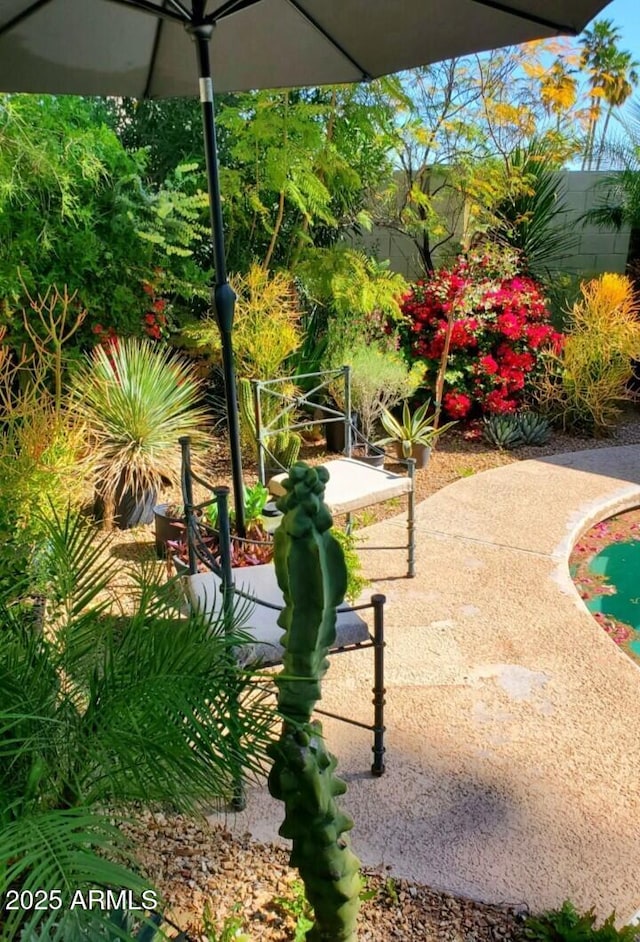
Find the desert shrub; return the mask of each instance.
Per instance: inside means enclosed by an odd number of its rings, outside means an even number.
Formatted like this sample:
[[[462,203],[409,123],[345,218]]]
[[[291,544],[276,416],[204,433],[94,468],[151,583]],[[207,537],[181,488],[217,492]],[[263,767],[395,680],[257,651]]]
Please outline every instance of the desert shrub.
[[[272,273],[255,263],[245,275],[235,275],[229,280],[237,296],[235,312],[233,341],[237,374],[244,378],[266,380],[283,375],[283,363],[297,349],[302,340],[300,321],[301,314],[296,291],[291,278],[285,271]],[[214,360],[221,357],[220,333],[215,318],[210,317],[184,330],[185,337]]]
[[[552,327],[543,295],[539,287],[532,279],[519,274],[517,256],[506,250],[495,251],[488,246],[459,259],[454,268],[438,270],[431,278],[417,282],[403,300],[403,309],[406,319],[402,334],[404,352],[414,364],[420,364],[424,370],[426,385],[434,387],[443,354],[448,328],[451,334],[444,381],[443,407],[451,418],[462,418],[479,413],[511,413],[519,409],[532,389],[532,380],[541,368],[541,352],[548,346],[559,342],[560,336]]]
[[[545,352],[544,370],[537,380],[537,395],[541,408],[565,429],[586,431],[597,434],[604,434],[611,430],[619,413],[619,402],[629,398],[628,384],[633,372],[632,359],[640,355],[640,324],[638,320],[639,305],[634,299],[631,282],[626,276],[606,273],[599,278],[583,283],[581,289],[582,297],[573,307],[570,327],[561,350]]]
[[[20,583],[29,568],[33,548],[42,542],[44,521],[54,512],[70,505],[78,508],[84,497],[85,479],[79,469],[81,462],[89,463],[86,454],[86,432],[82,419],[66,407],[62,383],[65,361],[63,350],[65,331],[56,332],[54,324],[48,337],[37,345],[31,356],[17,359],[0,332],[0,411],[3,415],[0,430],[0,588]]]
[[[374,344],[357,346],[350,350],[347,349],[336,351],[336,365],[348,365],[351,369],[351,408],[358,413],[362,433],[365,439],[372,442],[376,426],[384,413],[412,395],[420,385],[423,371],[420,365],[410,368],[400,353],[392,350],[383,350]],[[344,409],[342,398],[342,381],[331,390],[339,406]]]

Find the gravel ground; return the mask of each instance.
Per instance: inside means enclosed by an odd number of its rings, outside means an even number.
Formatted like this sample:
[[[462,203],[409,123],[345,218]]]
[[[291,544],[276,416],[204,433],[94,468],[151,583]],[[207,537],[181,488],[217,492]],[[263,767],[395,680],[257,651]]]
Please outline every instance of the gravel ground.
[[[128,829],[148,874],[160,889],[172,920],[198,942],[226,942],[227,937],[219,935],[226,923],[236,920],[246,942],[291,942],[305,939],[296,934],[302,904],[301,887],[295,872],[288,866],[287,853],[283,848],[252,842],[248,836],[239,839],[223,827],[190,820],[177,815],[146,814],[137,826]],[[507,942],[519,938],[522,914],[456,897],[394,878],[392,874],[365,871],[363,901],[359,923],[359,942],[417,942],[436,939],[440,942]],[[215,932],[204,925],[201,917],[206,908]]]
[[[300,897],[295,874],[288,866],[286,851],[278,847],[258,844],[231,834],[222,825],[191,821],[177,815],[145,815],[131,831],[146,871],[160,889],[176,922],[200,942],[223,942],[240,937],[246,942],[297,942],[305,937],[295,933]],[[435,939],[447,942],[509,942],[520,937],[520,913],[459,898],[394,878],[392,873],[366,873],[366,898],[360,916],[359,942],[418,942]],[[500,452],[483,442],[468,440],[456,429],[443,438],[427,469],[417,472],[417,500],[422,500],[454,480],[514,461],[592,448],[640,442],[640,414],[632,407],[625,412],[614,437],[596,440],[554,433],[547,446],[522,448],[514,452]],[[133,559],[152,556],[153,529],[143,527],[117,535],[112,551],[122,558]],[[206,477],[216,484],[229,482],[228,450],[221,439],[205,458]],[[397,501],[359,514],[359,525],[367,525],[400,511]],[[208,905],[215,927],[204,931],[202,915]],[[248,482],[255,481],[255,467],[246,461],[245,476]],[[317,449],[309,449],[303,457],[314,462],[322,457]],[[164,494],[165,500],[181,501],[178,490]],[[229,920],[238,919],[236,936],[229,928]],[[220,935],[226,919],[228,935]]]

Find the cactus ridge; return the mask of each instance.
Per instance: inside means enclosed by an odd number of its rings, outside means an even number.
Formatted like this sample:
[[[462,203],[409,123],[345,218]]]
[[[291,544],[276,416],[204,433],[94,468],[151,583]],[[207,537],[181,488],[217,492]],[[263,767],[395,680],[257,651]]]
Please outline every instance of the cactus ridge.
[[[287,469],[291,468],[298,458],[302,442],[300,435],[294,431],[290,431],[288,425],[289,419],[287,414],[281,414],[277,422],[279,429],[275,435],[270,436],[266,443],[268,449],[277,463]],[[250,380],[242,377],[238,382],[238,403],[243,424],[255,442],[257,435],[253,395],[253,391]]]
[[[347,575],[341,548],[331,533],[332,517],[322,499],[328,474],[325,468],[312,468],[299,461],[292,467],[288,478],[283,482],[286,493],[277,503],[284,516],[274,539],[274,555],[277,577],[286,604],[278,623],[285,629],[283,669],[276,679],[279,710],[284,720],[280,739],[268,749],[274,761],[269,777],[270,794],[285,803],[285,817],[279,833],[292,841],[290,863],[299,869],[308,899],[314,910],[315,922],[307,934],[307,942],[354,942],[360,890],[359,864],[345,836],[354,824],[338,807],[335,798],[345,792],[346,784],[335,774],[337,759],[327,751],[320,722],[310,720],[314,708],[321,695],[321,681],[328,667],[328,649],[335,640],[336,608],[344,598]]]

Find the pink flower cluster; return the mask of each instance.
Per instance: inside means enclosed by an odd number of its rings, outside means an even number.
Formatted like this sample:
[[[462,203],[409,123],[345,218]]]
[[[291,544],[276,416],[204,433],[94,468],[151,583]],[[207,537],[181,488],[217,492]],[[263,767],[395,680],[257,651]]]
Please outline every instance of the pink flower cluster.
[[[450,418],[461,419],[478,413],[508,413],[516,411],[521,405],[532,378],[539,368],[541,351],[547,347],[560,348],[564,338],[549,323],[549,312],[539,287],[532,279],[511,273],[502,277],[494,272],[489,275],[482,261],[460,258],[453,269],[440,269],[430,279],[419,281],[403,299],[402,308],[407,320],[402,332],[404,349],[413,361],[423,360],[428,382],[433,388],[445,344],[449,317],[452,322],[443,404]]]

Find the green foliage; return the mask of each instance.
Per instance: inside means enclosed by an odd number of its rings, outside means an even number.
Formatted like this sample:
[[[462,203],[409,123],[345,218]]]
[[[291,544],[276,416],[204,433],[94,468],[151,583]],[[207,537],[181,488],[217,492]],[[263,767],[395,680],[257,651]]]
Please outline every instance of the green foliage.
[[[189,435],[196,444],[205,442],[206,413],[199,404],[200,388],[192,367],[167,350],[156,349],[149,341],[128,338],[109,348],[97,347],[74,376],[73,401],[75,411],[85,422],[92,438],[90,447],[96,470],[96,483],[106,504],[112,503],[119,488],[124,486],[139,495],[148,490],[159,489],[165,481],[178,481],[179,437]]]
[[[550,352],[545,355],[545,371],[537,383],[536,395],[542,410],[565,429],[588,431],[597,434],[605,434],[610,431],[619,412],[619,401],[629,398],[628,383],[632,375],[632,359],[637,357],[640,346],[640,325],[638,321],[638,309],[629,279],[616,274],[605,274],[598,279],[582,284],[582,299],[573,306],[570,328],[560,352]]]
[[[370,585],[370,580],[366,579],[362,572],[362,563],[357,551],[358,538],[352,532],[348,533],[338,527],[334,527],[331,532],[343,551],[344,558],[347,571],[347,586],[345,592],[345,597],[351,604],[355,603],[365,588]]]
[[[38,341],[30,358],[17,360],[0,336],[0,409],[3,419],[0,431],[0,591],[19,586],[27,570],[32,570],[31,550],[42,542],[43,520],[54,510],[62,511],[69,503],[78,508],[84,496],[84,480],[78,469],[82,461],[87,471],[91,466],[86,454],[86,429],[81,419],[65,407],[62,394],[62,380],[65,361],[63,342],[68,333],[53,316],[43,342]],[[53,312],[58,295],[54,293],[49,314]],[[35,315],[42,310],[34,303]]]
[[[524,937],[532,942],[634,942],[638,933],[638,927],[630,925],[617,929],[615,925],[615,914],[611,914],[600,926],[596,927],[597,918],[594,909],[580,915],[570,901],[565,901],[560,909],[550,910],[538,916],[528,917],[524,927]]]
[[[310,250],[296,270],[304,285],[306,293],[324,308],[327,339],[327,356],[335,362],[338,350],[369,342],[393,344],[386,334],[387,325],[401,320],[400,299],[407,287],[406,279],[389,269],[388,262],[379,262],[361,252],[341,245],[330,248]]]
[[[203,236],[204,198],[193,186],[189,172],[177,170],[165,188],[152,188],[143,183],[144,155],[127,153],[114,133],[104,124],[93,102],[67,96],[58,97],[17,95],[0,97],[0,322],[9,327],[9,341],[16,350],[27,337],[22,328],[21,308],[28,307],[28,296],[44,295],[50,285],[68,286],[69,293],[78,292],[78,303],[90,313],[75,342],[86,345],[94,339],[91,330],[96,324],[111,327],[120,334],[138,333],[149,302],[142,285],[144,281],[174,294],[184,307],[190,307],[193,292],[202,294],[207,275],[192,256]]]
[[[385,409],[381,417],[381,423],[388,436],[376,443],[380,445],[396,442],[400,444],[405,458],[410,457],[413,444],[430,446],[447,430],[457,423],[450,422],[438,427],[434,425],[435,414],[427,415],[431,400],[427,400],[411,414],[407,401],[403,403],[402,420],[398,421],[389,410]]]
[[[245,921],[239,913],[240,908],[239,903],[235,905],[231,914],[225,917],[221,926],[215,921],[211,912],[211,906],[207,904],[204,911],[203,918],[203,924],[204,936],[208,942],[251,942],[250,936],[243,931],[244,927]]]
[[[305,942],[308,932],[313,926],[313,912],[306,898],[304,884],[299,880],[294,880],[290,886],[291,895],[274,897],[273,904],[287,916],[291,917],[295,922],[293,942]]]
[[[290,276],[284,272],[271,273],[255,263],[245,275],[232,275],[230,282],[237,296],[234,323],[234,350],[237,375],[250,379],[273,380],[281,375],[284,362],[301,344],[300,313],[295,288]],[[190,325],[183,332],[185,337],[216,361],[221,355],[220,331],[214,318],[210,317]]]
[[[264,396],[261,405],[263,425],[274,425],[278,427],[276,433],[265,438],[265,446],[267,453],[267,464],[270,460],[286,470],[296,462],[301,448],[302,440],[299,434],[288,427],[288,414],[282,414],[283,400],[279,398],[271,398]],[[242,378],[238,381],[238,400],[241,419],[241,430],[247,443],[254,447],[257,442],[257,433],[252,385],[248,379]],[[286,390],[283,386],[283,394],[286,395]]]
[[[421,383],[424,371],[420,363],[409,369],[401,354],[394,351],[385,351],[374,345],[365,345],[361,344],[350,349],[346,348],[336,353],[335,364],[351,366],[351,400],[352,408],[359,413],[363,437],[368,441],[372,441],[377,423],[385,412],[413,394]],[[343,390],[336,384],[332,391],[336,401],[343,408]]]
[[[547,418],[541,414],[529,411],[517,414],[518,426],[523,445],[529,445],[538,446],[546,444],[549,440],[551,435],[551,424]]]
[[[248,487],[244,485],[243,492],[244,516],[245,523],[248,528],[253,524],[259,521],[265,506],[269,499],[269,491],[263,484],[258,482]],[[218,520],[218,511],[217,502],[213,501],[205,509],[208,524],[215,528]],[[235,517],[235,511],[232,507],[229,512],[230,520],[233,521]]]
[[[548,144],[544,139],[534,139],[525,146],[517,146],[509,156],[508,191],[506,197],[493,209],[499,222],[489,230],[489,236],[517,250],[525,273],[537,279],[552,283],[559,260],[570,255],[577,245],[577,236],[562,221],[567,208],[558,191],[559,183],[558,171],[561,165],[555,162]]]
[[[231,646],[245,644],[246,637],[198,615],[181,616],[172,584],[157,585],[149,569],[140,571],[130,614],[117,616],[111,614],[107,589],[119,563],[108,552],[108,543],[76,515],[47,521],[42,564],[46,607],[34,611],[26,588],[20,604],[0,598],[0,859],[10,863],[0,870],[0,896],[9,888],[61,889],[66,904],[59,912],[23,911],[7,916],[2,937],[8,940],[28,937],[46,922],[48,940],[92,939],[84,920],[97,919],[99,914],[68,908],[68,893],[77,887],[131,888],[137,895],[148,884],[137,875],[132,855],[115,826],[134,804],[168,803],[186,813],[195,813],[201,802],[232,796],[240,773],[259,773],[274,718],[263,693],[250,684],[250,675],[236,668]]]
[[[539,446],[547,443],[551,434],[551,424],[545,416],[531,411],[504,415],[495,414],[483,420],[483,433],[486,440],[500,449],[510,449],[526,445]]]
[[[328,473],[323,467],[312,468],[299,461],[283,484],[287,493],[277,504],[285,514],[274,538],[274,556],[277,578],[286,603],[278,623],[285,629],[283,667],[276,679],[279,712],[283,719],[281,738],[268,750],[274,761],[269,777],[269,792],[285,804],[285,818],[279,834],[292,840],[291,864],[298,867],[316,921],[305,937],[311,942],[355,942],[360,886],[358,862],[344,837],[353,822],[339,810],[335,800],[347,787],[335,774],[337,760],[326,750],[321,724],[310,719],[321,692],[321,681],[328,667],[327,651],[336,638],[336,608],[343,600],[347,582],[346,565],[339,545],[331,533],[332,518],[323,500]]]

